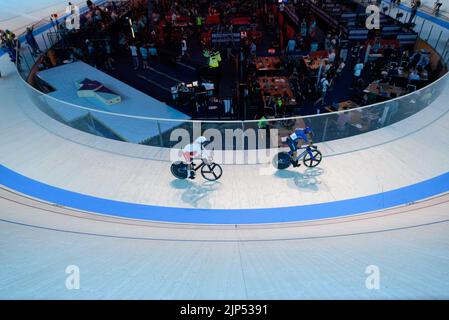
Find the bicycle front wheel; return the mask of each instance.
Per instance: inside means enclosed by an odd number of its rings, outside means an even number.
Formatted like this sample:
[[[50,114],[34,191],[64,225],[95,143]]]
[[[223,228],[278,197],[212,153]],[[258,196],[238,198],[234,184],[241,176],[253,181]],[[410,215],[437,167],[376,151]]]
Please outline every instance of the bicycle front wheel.
[[[311,151],[307,152],[303,159],[303,162],[305,166],[310,167],[315,167],[320,163],[322,159],[322,155],[320,151],[316,150],[309,150]]]
[[[201,173],[204,178],[209,181],[215,181],[219,179],[222,175],[222,170],[221,166],[215,163],[210,163],[212,164],[204,164],[201,169]]]

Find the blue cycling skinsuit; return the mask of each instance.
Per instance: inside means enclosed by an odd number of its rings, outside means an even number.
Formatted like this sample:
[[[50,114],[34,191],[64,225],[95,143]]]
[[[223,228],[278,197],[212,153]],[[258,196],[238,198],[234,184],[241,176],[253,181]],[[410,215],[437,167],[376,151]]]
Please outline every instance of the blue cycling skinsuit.
[[[310,142],[307,136],[306,129],[301,128],[297,128],[287,139],[287,144],[290,148],[290,154],[292,155],[296,152],[298,148],[297,143],[299,140],[303,140],[306,143]]]

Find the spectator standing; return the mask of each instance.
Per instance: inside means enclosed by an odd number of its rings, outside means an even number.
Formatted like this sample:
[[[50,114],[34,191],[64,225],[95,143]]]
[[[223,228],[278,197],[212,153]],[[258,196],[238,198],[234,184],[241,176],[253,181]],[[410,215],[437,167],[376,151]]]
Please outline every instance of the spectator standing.
[[[149,69],[148,60],[148,51],[146,47],[147,46],[141,46],[139,50],[142,58],[142,68],[145,69]]]
[[[325,39],[324,42],[324,46],[326,51],[330,51],[331,49],[331,35],[329,34],[327,34]]]
[[[94,65],[92,66],[96,67],[96,52],[94,44],[88,39],[84,42],[86,43],[88,56],[89,64]]]
[[[288,41],[287,50],[289,52],[293,52],[295,50],[296,46],[296,42],[293,38]]]
[[[443,3],[439,0],[436,0],[434,4],[434,8],[433,12],[436,16],[439,12],[440,8],[441,7]]]
[[[336,56],[335,50],[333,49],[332,49],[328,57],[329,64],[330,62],[331,64],[334,63]]]
[[[414,0],[412,3],[411,14],[408,22],[410,25],[413,21],[413,20],[417,13],[419,6],[420,8],[421,2],[420,0]]]
[[[354,66],[354,65],[359,59],[362,53],[363,47],[360,43],[357,43],[356,45],[351,48],[351,65]]]
[[[27,27],[26,32],[25,38],[27,43],[31,48],[34,55],[41,53],[41,51],[37,43],[33,34],[33,27]]]
[[[345,63],[343,59],[340,59],[338,65],[338,67],[336,71],[336,77],[338,78],[340,77],[342,72],[345,67],[346,64]]]
[[[255,43],[253,42],[251,42],[250,48],[250,52],[252,56],[256,56],[257,51],[257,47]]]
[[[412,81],[418,81],[420,80],[420,76],[416,69],[413,69],[410,73],[408,79],[409,84]]]
[[[199,14],[196,16],[196,20],[197,32],[200,33],[202,29],[203,22],[202,18]]]
[[[305,19],[303,19],[301,23],[301,33],[302,37],[306,37],[307,35],[307,23]]]
[[[113,70],[115,69],[112,64],[114,61],[114,59],[112,57],[112,49],[110,44],[109,41],[106,41],[105,50],[106,56],[106,60],[105,65],[107,70]]]
[[[362,71],[364,67],[364,65],[361,61],[360,59],[359,59],[354,67],[354,69],[352,85],[351,87],[354,88],[361,76]]]
[[[131,51],[132,61],[134,69],[135,70],[137,70],[139,67],[139,61],[137,47],[133,44],[132,43],[129,47],[130,51]]]
[[[94,5],[92,1],[91,0],[87,0],[86,3],[90,11],[91,10],[94,8]]]
[[[184,37],[181,41],[181,56],[184,57],[187,53],[188,48],[187,47],[187,42],[185,38]]]
[[[430,59],[428,54],[426,53],[422,53],[420,57],[420,59],[418,63],[417,62],[417,67],[421,67],[423,69],[427,67],[430,63]]]
[[[330,84],[328,78],[327,80],[327,76],[324,76],[320,81],[319,87],[320,87],[321,94],[322,104],[325,104],[326,102],[326,97],[328,92],[329,86]]]
[[[154,46],[154,44],[151,44],[149,49],[148,50],[150,58],[150,63],[158,63],[158,55],[157,50]]]

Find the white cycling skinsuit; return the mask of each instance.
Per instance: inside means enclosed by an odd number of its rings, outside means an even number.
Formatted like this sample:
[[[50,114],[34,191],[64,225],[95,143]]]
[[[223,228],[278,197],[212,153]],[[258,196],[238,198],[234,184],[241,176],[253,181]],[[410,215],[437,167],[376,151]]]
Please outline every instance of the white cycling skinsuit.
[[[204,149],[203,144],[208,141],[204,136],[199,137],[191,144],[186,145],[183,149],[183,155],[188,165],[188,178],[194,178],[195,172],[193,169],[193,159],[204,159],[207,164],[211,156],[209,150]]]

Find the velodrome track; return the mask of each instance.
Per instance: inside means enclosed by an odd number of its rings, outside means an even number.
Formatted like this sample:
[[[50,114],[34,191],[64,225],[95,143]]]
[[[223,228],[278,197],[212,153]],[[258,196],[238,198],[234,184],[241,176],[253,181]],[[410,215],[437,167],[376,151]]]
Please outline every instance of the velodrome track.
[[[5,185],[5,175],[1,177],[0,204],[0,298],[127,298],[184,299],[231,298],[239,299],[352,298],[449,298],[449,201],[447,175],[449,164],[449,106],[447,89],[427,108],[415,115],[391,126],[365,134],[319,145],[325,156],[320,170],[306,171],[302,168],[278,173],[263,165],[224,165],[224,175],[219,184],[204,184],[200,178],[192,182],[179,182],[170,175],[166,151],[124,144],[88,135],[63,126],[40,113],[28,98],[25,87],[5,57],[1,57],[0,66],[6,77],[0,80],[0,165],[25,177],[25,183],[38,181],[37,187],[53,186],[65,192],[79,193],[98,198],[150,206],[171,207],[174,212],[182,210],[184,215],[172,215],[172,222],[157,222],[150,216],[127,217],[125,213],[114,216],[69,208],[33,197],[40,190],[28,189],[28,196],[14,178]],[[354,212],[349,216],[329,212],[314,216],[315,211],[321,203],[342,203],[341,213],[352,206],[351,200],[369,196],[375,212]],[[64,285],[67,265],[78,265],[81,272],[81,290],[67,290]],[[381,290],[369,290],[365,288],[366,268],[371,265],[380,267]],[[226,209],[234,209],[235,216],[225,224],[214,224],[208,217],[226,213]],[[268,214],[272,223],[257,223],[246,216],[248,209],[257,209],[260,216]],[[290,212],[300,212],[294,217],[301,222],[281,223]],[[197,216],[195,225],[183,220],[187,215]],[[438,179],[438,188],[429,188],[431,179]],[[402,197],[397,204],[392,199],[398,195]],[[410,192],[409,186],[417,186]]]
[[[0,229],[2,266],[0,284],[0,298],[25,299],[97,299],[101,298],[118,299],[310,299],[411,299],[448,298],[448,280],[449,208],[447,195],[407,207],[353,218],[344,218],[311,223],[247,226],[212,226],[148,223],[89,215],[44,204],[1,190],[1,214]],[[80,290],[65,290],[65,268],[69,265],[78,265],[81,277]],[[380,268],[380,290],[369,290],[365,288],[366,268],[373,264]]]
[[[163,223],[107,216],[78,211],[46,203],[8,189],[2,188],[0,204],[1,261],[0,298],[13,298],[247,298],[447,298],[449,285],[448,267],[449,229],[448,194],[442,194],[408,205],[367,214],[296,223],[211,225],[205,224]],[[16,74],[10,68],[2,81],[1,164],[30,178],[69,190],[129,201],[140,201],[132,195],[146,192],[143,203],[170,196],[170,200],[159,199],[165,206],[193,207],[173,185],[168,169],[168,162],[127,156],[96,149],[59,136],[39,125],[20,108],[28,98]],[[207,204],[226,209],[226,192],[236,192],[230,205],[243,207],[244,203],[237,187],[256,180],[245,192],[251,193],[258,184],[257,179],[266,179],[277,188],[273,203],[258,203],[257,207],[282,205],[283,193],[296,194],[294,205],[320,201],[318,195],[330,192],[331,183],[347,184],[342,198],[361,193],[360,188],[367,193],[424,181],[447,172],[448,161],[447,134],[449,123],[443,102],[434,101],[416,121],[426,125],[405,125],[411,133],[389,127],[376,132],[390,142],[352,152],[344,152],[344,141],[340,141],[341,152],[336,152],[337,145],[320,146],[330,155],[323,162],[322,180],[329,187],[299,187],[290,181],[289,175],[296,175],[295,171],[289,171],[286,178],[257,174],[259,165],[224,166],[225,173],[217,195],[206,194],[196,206]],[[73,264],[80,266],[82,283],[79,291],[65,290],[65,266]],[[379,266],[382,275],[381,290],[366,290],[365,285],[365,268],[370,265]],[[120,185],[117,180],[101,185],[105,179],[119,179],[121,171],[127,169],[122,178],[131,179],[128,171],[132,169],[143,178]],[[362,173],[356,178],[356,163],[360,163]],[[346,170],[345,178],[330,179]],[[271,192],[266,185],[258,192]],[[116,188],[114,193],[110,193],[106,185]],[[148,185],[145,175],[154,177]],[[335,199],[337,189],[328,199]],[[378,166],[364,171],[365,166]],[[395,138],[391,132],[401,133]]]
[[[77,131],[52,120],[37,109],[27,96],[27,88],[21,81],[11,65],[6,65],[7,76],[2,82],[3,115],[0,120],[1,164],[4,177],[9,176],[6,168],[26,177],[28,181],[18,183],[15,176],[3,181],[6,186],[19,191],[30,181],[40,183],[36,188],[51,186],[58,188],[54,193],[60,190],[126,203],[197,210],[210,209],[261,209],[311,205],[309,210],[303,214],[311,215],[318,204],[331,203],[370,196],[375,203],[370,209],[384,209],[383,202],[389,205],[389,192],[441,177],[440,192],[446,191],[447,178],[446,174],[449,170],[449,142],[446,138],[449,132],[449,104],[449,92],[444,91],[424,110],[396,124],[375,131],[349,138],[332,141],[319,145],[325,158],[318,168],[312,170],[303,168],[279,172],[267,164],[223,165],[224,175],[217,183],[207,183],[200,177],[194,181],[179,181],[172,176],[169,169],[168,149],[154,148],[113,141]],[[143,215],[132,217],[150,220],[161,220],[150,216]],[[67,206],[75,206],[58,200],[43,199]],[[174,217],[173,222],[190,222],[185,219]],[[130,155],[118,153],[122,146]],[[418,200],[405,197],[404,203]],[[408,196],[409,192],[403,191],[399,196]],[[76,207],[90,212],[89,207]],[[300,216],[292,220],[307,220]],[[238,219],[230,223],[245,223]],[[110,214],[116,211],[105,211],[100,213]],[[62,196],[69,199],[73,194]],[[146,152],[137,156],[139,150]]]

